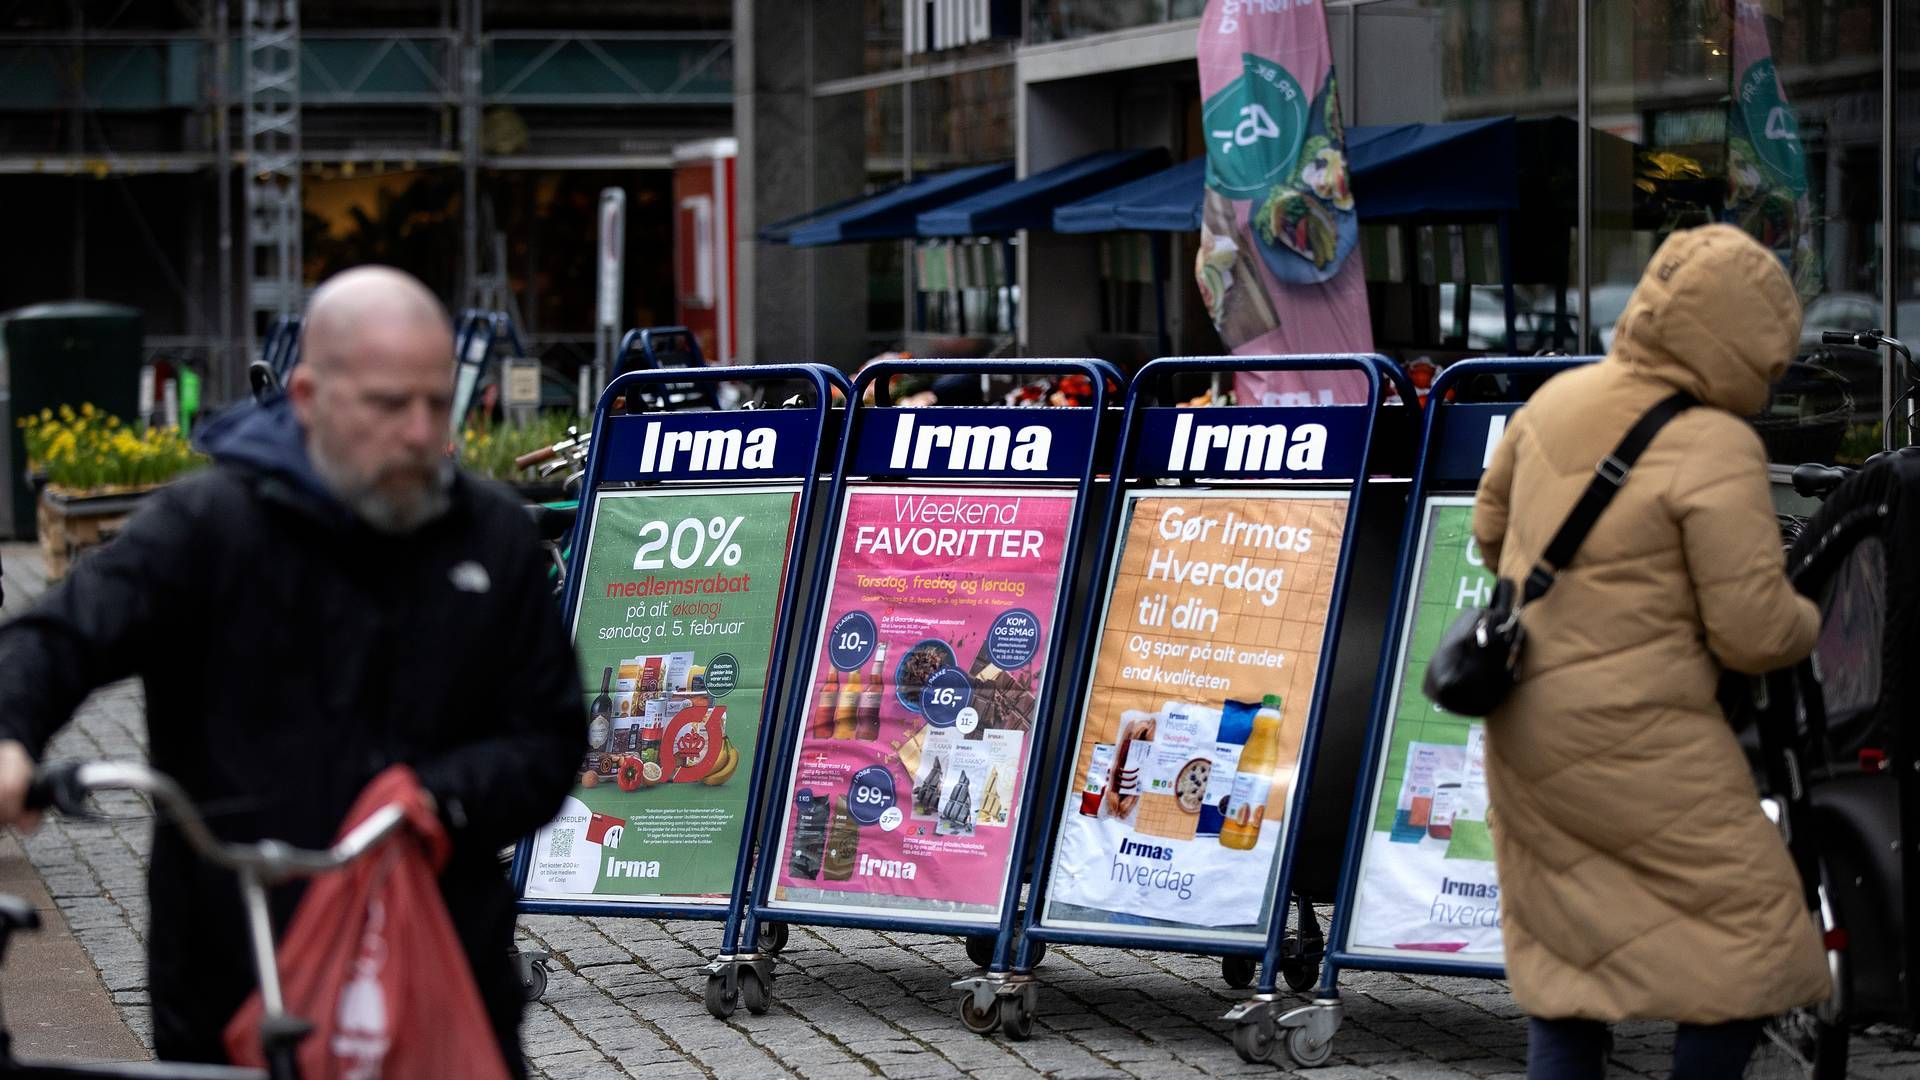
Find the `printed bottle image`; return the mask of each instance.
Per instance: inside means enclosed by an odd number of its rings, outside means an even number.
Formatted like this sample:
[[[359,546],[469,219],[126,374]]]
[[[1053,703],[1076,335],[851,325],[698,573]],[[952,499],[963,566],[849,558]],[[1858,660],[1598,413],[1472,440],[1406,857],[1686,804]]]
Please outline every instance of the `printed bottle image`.
[[[1079,811],[1083,816],[1097,817],[1102,796],[1108,784],[1115,752],[1114,744],[1097,744],[1093,750],[1086,783],[1081,798]]]
[[[1196,830],[1196,836],[1218,836],[1224,823],[1226,806],[1231,794],[1245,746],[1252,732],[1254,718],[1260,707],[1259,703],[1228,700],[1223,702],[1217,737],[1213,750],[1210,775]]]
[[[839,672],[828,663],[824,681],[822,682],[813,716],[810,734],[814,739],[830,739],[834,737],[834,719],[838,704],[839,688]]]
[[[1266,695],[1253,720],[1252,730],[1241,756],[1220,832],[1221,846],[1237,850],[1252,850],[1258,841],[1272,784],[1273,774],[1279,763],[1280,750],[1281,698],[1276,695]]]
[[[883,672],[887,646],[881,642],[875,649],[873,662],[866,680],[862,685],[857,704],[854,725],[854,738],[864,741],[874,741],[880,737],[880,714],[885,685]]]
[[[852,739],[855,733],[857,712],[861,693],[861,681],[858,669],[846,673],[840,689],[834,715],[833,739]]]
[[[604,670],[601,691],[590,705],[590,719],[588,740],[590,749],[597,751],[605,750],[610,736],[613,705],[610,694],[613,672],[613,668],[609,667]]]

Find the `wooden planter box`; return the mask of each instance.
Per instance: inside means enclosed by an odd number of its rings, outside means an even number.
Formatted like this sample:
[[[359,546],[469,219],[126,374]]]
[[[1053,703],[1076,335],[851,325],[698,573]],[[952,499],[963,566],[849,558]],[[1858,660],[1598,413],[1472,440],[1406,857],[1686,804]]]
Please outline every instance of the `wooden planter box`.
[[[41,490],[37,515],[39,538],[48,582],[64,578],[76,560],[119,533],[145,496],[158,488],[124,488],[82,493],[71,493],[50,487]]]

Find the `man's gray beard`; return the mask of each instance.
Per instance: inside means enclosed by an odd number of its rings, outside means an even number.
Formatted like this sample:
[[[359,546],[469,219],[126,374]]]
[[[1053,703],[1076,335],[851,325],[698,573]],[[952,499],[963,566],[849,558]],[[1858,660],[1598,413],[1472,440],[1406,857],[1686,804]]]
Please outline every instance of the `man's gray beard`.
[[[408,534],[441,517],[450,507],[454,464],[449,460],[441,462],[433,482],[420,497],[404,505],[390,499],[371,484],[358,482],[349,477],[315,443],[310,442],[308,449],[311,462],[330,492],[364,523],[378,532],[393,535]]]

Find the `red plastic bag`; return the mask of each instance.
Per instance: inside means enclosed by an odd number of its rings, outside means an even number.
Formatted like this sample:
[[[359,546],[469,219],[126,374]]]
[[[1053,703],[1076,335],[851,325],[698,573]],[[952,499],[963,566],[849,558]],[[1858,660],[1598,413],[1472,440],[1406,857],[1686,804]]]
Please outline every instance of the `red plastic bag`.
[[[351,809],[341,835],[390,802],[406,808],[407,822],[372,852],[344,870],[316,878],[303,897],[277,953],[287,1011],[315,1025],[298,1049],[298,1066],[306,1080],[367,1080],[379,1077],[455,1076],[485,1080],[508,1077],[498,1044],[438,888],[435,876],[449,855],[450,843],[412,769],[393,765],[370,783]],[[226,1049],[235,1064],[266,1067],[259,1036],[264,1007],[257,990],[228,1024],[224,1034]]]

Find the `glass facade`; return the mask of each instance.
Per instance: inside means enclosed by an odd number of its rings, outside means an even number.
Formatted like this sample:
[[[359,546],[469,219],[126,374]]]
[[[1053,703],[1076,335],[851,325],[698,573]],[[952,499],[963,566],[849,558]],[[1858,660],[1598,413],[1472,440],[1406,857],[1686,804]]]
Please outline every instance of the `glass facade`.
[[[1376,125],[1514,118],[1523,207],[1503,224],[1492,214],[1450,222],[1444,215],[1365,226],[1364,243],[1377,345],[1406,362],[1494,352],[1602,352],[1650,254],[1672,230],[1718,220],[1738,223],[1782,255],[1804,300],[1807,323],[1793,374],[1759,426],[1778,460],[1857,459],[1887,441],[1915,442],[1903,423],[1881,430],[1889,409],[1884,359],[1868,350],[1822,345],[1821,331],[1880,327],[1920,338],[1920,4],[1879,0],[1325,0],[1342,95],[1351,125]],[[1162,145],[1179,161],[1203,152],[1189,123],[1158,121],[1159,111],[1198,118],[1198,80],[1159,53],[1128,67],[1140,31],[1198,18],[1205,0],[1026,0],[1022,42],[998,40],[916,55],[902,53],[903,3],[865,0],[868,17],[867,71],[899,70],[901,81],[867,93],[869,177],[875,181],[1013,157],[1022,138],[1017,100],[1081,103],[1089,147]],[[963,244],[874,245],[873,270],[892,275],[901,292],[876,299],[869,314],[873,334],[1011,332],[1017,287],[989,241],[976,253]],[[1087,239],[1093,296],[1075,316],[1093,337],[1143,339],[1169,333],[1174,351],[1207,352],[1219,347],[1186,282],[1191,237]],[[1022,46],[1053,62],[1066,44],[1086,51],[1084,93],[1060,82],[1022,85],[1014,60]],[[1164,315],[1153,302],[1155,243],[1170,266]],[[1126,104],[1137,91],[1153,100],[1144,111]],[[1508,330],[1506,285],[1516,309]]]
[[[1396,353],[1501,350],[1506,343],[1500,280],[1510,275],[1517,295],[1514,351],[1602,352],[1652,251],[1674,230],[1718,220],[1735,222],[1782,254],[1805,304],[1805,328],[1795,366],[1759,427],[1778,460],[1858,459],[1882,444],[1883,358],[1868,350],[1820,344],[1821,331],[1886,326],[1906,303],[1910,333],[1920,321],[1919,165],[1914,121],[1894,112],[1896,169],[1913,191],[1894,211],[1902,224],[1890,233],[1882,193],[1886,162],[1882,0],[1361,0],[1329,8],[1345,82],[1355,87],[1355,123],[1433,122],[1509,115],[1547,135],[1541,154],[1575,156],[1563,132],[1586,111],[1585,173],[1550,170],[1574,185],[1551,198],[1548,220],[1531,222],[1505,268],[1473,224],[1375,228],[1367,248],[1381,345]],[[1916,42],[1914,4],[1904,6],[1900,42]],[[1903,86],[1915,95],[1914,47],[1908,46]],[[1581,19],[1587,46],[1582,84]],[[1889,257],[1895,294],[1887,303]],[[1583,278],[1588,318],[1580,324]]]
[[[1611,341],[1612,326],[1653,250],[1674,230],[1712,221],[1733,221],[1779,253],[1789,269],[1806,310],[1799,354],[1757,426],[1776,460],[1858,460],[1880,447],[1886,406],[1881,357],[1871,350],[1821,344],[1821,331],[1883,326],[1885,289],[1882,22],[1881,0],[1589,0],[1590,181],[1591,219],[1588,248],[1590,323],[1585,347],[1599,351]]]

